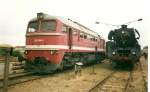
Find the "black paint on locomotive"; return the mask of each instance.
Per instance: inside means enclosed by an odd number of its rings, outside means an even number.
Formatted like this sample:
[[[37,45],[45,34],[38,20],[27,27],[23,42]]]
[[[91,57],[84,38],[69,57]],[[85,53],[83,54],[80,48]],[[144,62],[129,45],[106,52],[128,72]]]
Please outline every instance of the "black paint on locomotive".
[[[111,60],[115,67],[122,64],[127,63],[128,63],[133,66],[134,63],[138,61],[140,56],[141,48],[137,40],[140,38],[140,34],[139,33],[136,29],[132,28],[127,28],[127,25],[122,25],[121,28],[117,29],[114,30],[109,32],[108,36],[108,40],[110,40],[106,42],[106,54],[109,59],[111,59]]]

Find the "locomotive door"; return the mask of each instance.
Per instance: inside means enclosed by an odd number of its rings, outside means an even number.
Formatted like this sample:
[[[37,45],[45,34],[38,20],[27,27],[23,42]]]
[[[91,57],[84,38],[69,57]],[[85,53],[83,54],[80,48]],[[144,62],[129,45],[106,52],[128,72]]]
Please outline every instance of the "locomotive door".
[[[72,35],[72,29],[70,27],[68,30],[68,45],[70,50],[72,47],[72,38],[73,40]]]

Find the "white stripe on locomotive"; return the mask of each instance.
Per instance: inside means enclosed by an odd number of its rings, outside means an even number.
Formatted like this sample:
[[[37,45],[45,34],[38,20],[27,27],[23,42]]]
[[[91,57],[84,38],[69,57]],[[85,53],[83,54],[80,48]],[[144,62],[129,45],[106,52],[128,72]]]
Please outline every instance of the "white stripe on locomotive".
[[[65,45],[26,45],[26,50],[53,50],[66,49],[68,50],[69,48],[69,46]],[[72,49],[70,50],[82,50],[95,51],[95,48],[84,47],[78,46],[72,46]],[[97,51],[104,51],[104,49],[99,49],[98,47]]]

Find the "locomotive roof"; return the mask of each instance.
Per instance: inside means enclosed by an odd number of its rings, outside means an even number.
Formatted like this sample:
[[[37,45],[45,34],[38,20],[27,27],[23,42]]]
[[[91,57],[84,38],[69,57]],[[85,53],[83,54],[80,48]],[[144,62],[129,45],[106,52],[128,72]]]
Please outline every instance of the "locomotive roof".
[[[54,19],[55,20],[59,20],[63,23],[67,25],[77,29],[84,32],[92,35],[98,37],[98,33],[97,33],[94,31],[88,28],[77,22],[73,21],[69,19],[66,19],[62,17],[58,16],[53,16],[46,14],[44,14],[44,19],[47,20]],[[36,21],[37,19],[37,17],[34,18],[29,21]]]

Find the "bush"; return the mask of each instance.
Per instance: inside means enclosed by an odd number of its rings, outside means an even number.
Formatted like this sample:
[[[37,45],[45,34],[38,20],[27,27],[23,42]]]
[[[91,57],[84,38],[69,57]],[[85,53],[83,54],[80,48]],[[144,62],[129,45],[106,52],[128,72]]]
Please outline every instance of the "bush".
[[[7,49],[5,48],[0,48],[0,56],[5,56],[7,53]]]
[[[17,50],[15,50],[12,52],[12,56],[17,57],[18,57],[22,56],[21,52]]]

